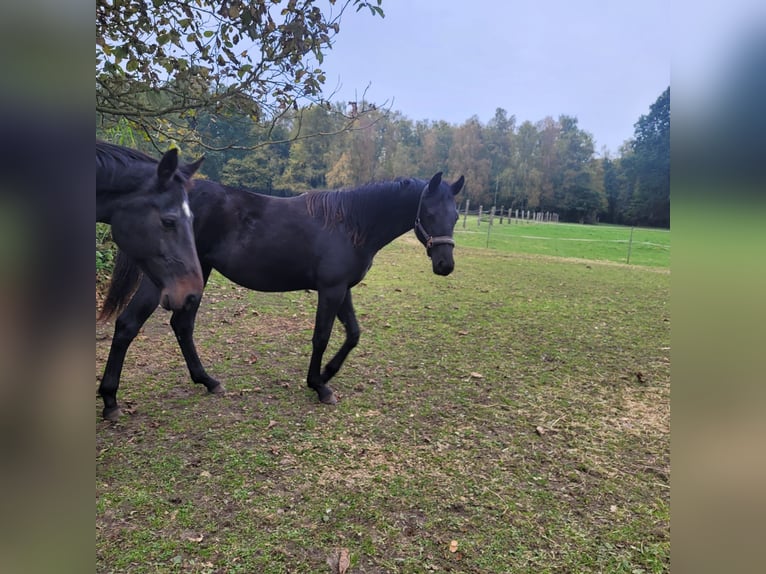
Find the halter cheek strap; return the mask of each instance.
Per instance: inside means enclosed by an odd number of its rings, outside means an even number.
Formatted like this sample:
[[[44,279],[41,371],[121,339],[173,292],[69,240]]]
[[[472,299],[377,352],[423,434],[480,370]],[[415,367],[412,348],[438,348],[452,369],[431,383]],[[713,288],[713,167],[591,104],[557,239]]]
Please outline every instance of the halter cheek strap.
[[[455,243],[451,237],[447,236],[433,236],[428,233],[423,226],[420,219],[420,213],[424,196],[428,188],[428,184],[426,184],[421,192],[414,226],[416,231],[420,233],[424,239],[424,244],[427,250],[427,253],[430,258],[431,248],[438,245],[450,245],[454,247]]]

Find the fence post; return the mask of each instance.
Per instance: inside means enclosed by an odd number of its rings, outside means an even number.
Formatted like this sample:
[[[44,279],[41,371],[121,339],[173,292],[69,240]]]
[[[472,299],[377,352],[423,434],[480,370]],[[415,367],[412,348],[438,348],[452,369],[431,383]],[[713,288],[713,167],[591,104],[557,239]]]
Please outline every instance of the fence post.
[[[494,215],[495,211],[495,206],[492,206],[490,212],[488,226],[487,230],[486,247],[488,247],[491,228],[492,228]]]
[[[631,228],[629,242],[628,248],[627,259],[626,263],[628,264],[630,263],[630,259],[632,247],[632,243],[634,227],[632,225]]]
[[[499,218],[499,224],[502,225],[503,221],[504,206],[501,205],[500,209]]]
[[[481,220],[482,219],[483,207],[481,204],[479,208],[478,221],[477,226],[480,226]]]
[[[470,200],[467,198],[466,199],[465,210],[463,224],[463,225],[464,230],[466,227],[466,223],[469,207]]]

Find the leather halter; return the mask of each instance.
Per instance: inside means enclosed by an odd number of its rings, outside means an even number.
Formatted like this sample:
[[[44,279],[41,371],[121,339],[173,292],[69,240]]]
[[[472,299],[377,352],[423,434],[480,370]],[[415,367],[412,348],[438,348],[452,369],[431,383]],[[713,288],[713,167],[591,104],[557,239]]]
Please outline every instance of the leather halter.
[[[431,248],[438,245],[450,245],[454,247],[455,243],[451,236],[433,236],[426,231],[421,222],[420,217],[420,213],[424,196],[428,189],[429,185],[427,183],[421,192],[414,227],[416,231],[420,233],[425,240],[424,245],[427,251],[427,255],[431,257]]]

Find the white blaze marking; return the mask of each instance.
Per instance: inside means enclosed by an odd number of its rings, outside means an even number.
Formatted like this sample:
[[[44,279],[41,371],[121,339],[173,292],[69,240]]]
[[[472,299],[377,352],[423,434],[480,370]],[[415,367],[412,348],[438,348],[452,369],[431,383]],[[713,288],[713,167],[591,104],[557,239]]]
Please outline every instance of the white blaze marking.
[[[182,202],[182,210],[186,218],[191,218],[192,214],[190,208],[190,207],[187,201]]]

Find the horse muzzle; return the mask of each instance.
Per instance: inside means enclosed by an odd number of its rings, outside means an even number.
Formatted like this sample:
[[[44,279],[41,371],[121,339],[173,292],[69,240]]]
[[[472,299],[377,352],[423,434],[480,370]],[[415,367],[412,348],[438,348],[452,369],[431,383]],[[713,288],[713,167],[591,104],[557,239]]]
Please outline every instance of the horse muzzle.
[[[179,278],[163,288],[160,299],[160,303],[163,308],[167,310],[174,311],[190,308],[196,305],[200,302],[204,286],[202,278],[193,273],[190,277]]]
[[[432,269],[435,274],[442,276],[447,276],[454,270],[453,245],[445,242],[444,244],[431,248],[428,253],[432,263]]]
[[[433,261],[433,272],[438,275],[442,276],[446,276],[450,274],[454,269],[454,262],[438,261]]]

